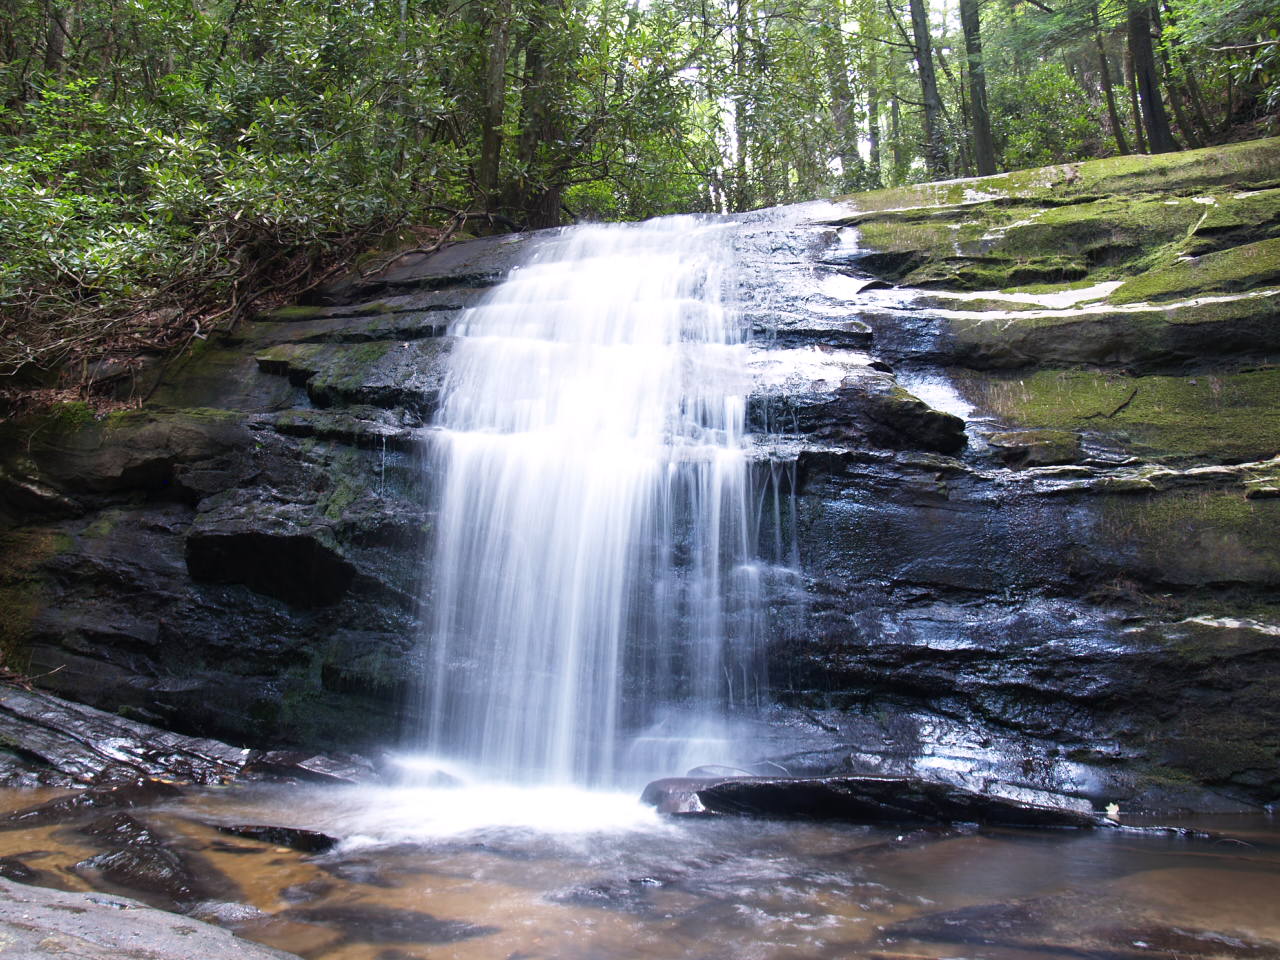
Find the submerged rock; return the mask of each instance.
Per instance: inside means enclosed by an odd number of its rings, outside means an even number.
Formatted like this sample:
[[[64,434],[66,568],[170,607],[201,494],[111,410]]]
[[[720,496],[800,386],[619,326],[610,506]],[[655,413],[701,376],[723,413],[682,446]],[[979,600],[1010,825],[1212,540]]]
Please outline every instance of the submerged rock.
[[[439,918],[427,913],[369,905],[291,908],[277,915],[284,919],[334,928],[342,934],[343,942],[362,943],[383,943],[412,942],[434,944],[454,943],[495,933],[498,928]]]
[[[218,825],[219,832],[277,846],[285,847],[307,853],[322,853],[331,849],[338,843],[338,839],[319,832],[297,828],[259,825]]]
[[[793,778],[741,777],[714,779],[674,778],[655,781],[645,788],[641,799],[666,814],[695,815],[725,814],[870,823],[931,823],[974,822],[1004,825],[1094,827],[1101,823],[1088,804],[1063,797],[1054,805],[967,790],[950,784],[916,778],[859,776],[851,777]]]

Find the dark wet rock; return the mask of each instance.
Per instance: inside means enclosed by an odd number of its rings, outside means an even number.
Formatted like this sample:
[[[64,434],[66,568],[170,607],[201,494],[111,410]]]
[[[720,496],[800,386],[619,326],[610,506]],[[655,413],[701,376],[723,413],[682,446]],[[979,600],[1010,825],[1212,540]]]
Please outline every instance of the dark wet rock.
[[[453,943],[497,933],[498,928],[439,918],[427,913],[368,905],[345,906],[290,908],[277,915],[283,919],[332,927],[343,934],[344,942],[377,943],[413,942],[438,944]]]
[[[955,454],[966,446],[963,420],[932,408],[900,386],[893,375],[864,366],[856,367],[834,388],[817,385],[802,390],[789,386],[750,398],[748,415],[755,428],[780,433],[798,434],[851,447],[864,444],[891,449],[913,449]]]
[[[110,816],[98,818],[77,828],[78,832],[106,844],[117,847],[130,846],[158,846],[164,841],[147,826],[130,815],[123,813],[118,813]]]
[[[122,848],[97,855],[75,864],[74,869],[77,874],[98,883],[104,883],[144,895],[151,895],[176,904],[185,904],[202,897],[203,885],[176,853],[158,844],[150,843]]]
[[[357,569],[343,554],[329,525],[310,525],[314,511],[307,506],[281,504],[270,510],[247,508],[241,497],[224,500],[211,510],[198,516],[186,540],[186,563],[193,580],[242,584],[259,593],[278,598],[299,607],[323,606],[339,602],[356,577]]]
[[[338,843],[338,839],[319,832],[297,828],[259,825],[221,825],[216,828],[222,833],[254,840],[275,846],[285,847],[307,853],[322,853],[331,849]]]
[[[261,910],[249,904],[223,900],[205,900],[193,904],[185,909],[184,915],[201,921],[228,927],[243,925],[266,919],[268,915]]]
[[[1012,431],[995,433],[986,437],[986,441],[996,452],[1003,462],[1016,469],[1074,463],[1083,458],[1079,435],[1066,431],[1043,430],[1039,431]]]
[[[559,234],[554,230],[489,237],[449,246],[434,254],[413,254],[401,257],[369,276],[354,274],[317,290],[312,298],[319,304],[340,303],[404,289],[431,291],[447,288],[489,286],[497,282],[514,266],[533,252],[537,245]]]
[[[371,761],[364,757],[353,754],[338,754],[326,755],[295,751],[268,751],[254,754],[245,772],[322,783],[363,784],[378,782],[380,778]]]
[[[397,886],[393,881],[384,876],[379,864],[373,860],[359,859],[341,859],[339,860],[320,860],[317,865],[325,872],[344,881],[382,888],[391,888]]]
[[[73,893],[14,884],[0,878],[0,934],[7,952],[16,957],[64,956],[90,960],[131,960],[140,956],[140,945],[145,945],[145,957],[152,960],[296,960],[294,955],[239,939],[227,931],[187,917],[152,908],[126,898],[96,893]]]
[[[1280,514],[1277,295],[1268,288],[1275,230],[1275,140],[1160,158],[1120,158],[956,183],[919,185],[843,200],[843,214],[767,210],[736,218],[742,319],[754,332],[752,355],[785,349],[840,371],[815,383],[804,374],[750,398],[754,463],[782,495],[783,531],[796,531],[799,572],[765,576],[772,703],[744,766],[761,773],[930,775],[945,768],[973,788],[988,780],[1130,808],[1235,809],[1280,797],[1280,605]],[[371,750],[417,721],[410,691],[422,669],[415,646],[433,577],[424,550],[435,528],[417,436],[435,408],[458,314],[550,233],[479,241],[397,261],[372,277],[351,276],[316,294],[316,304],[273,311],[174,360],[145,411],[100,419],[77,403],[0,430],[0,646],[45,689],[135,721],[266,749]],[[57,767],[20,749],[0,749],[0,776],[6,783],[69,785],[101,766],[83,742]],[[1009,289],[1029,279],[1071,276],[1088,273],[1077,285]],[[1074,446],[1030,441],[1031,433],[1078,436]],[[930,289],[884,288],[912,273]],[[316,773],[297,768],[263,775],[302,779]],[[1156,303],[1120,303],[1147,290]]]
[[[17,857],[0,857],[0,878],[14,882],[27,884],[38,882],[39,872],[26,865]]]
[[[40,764],[81,782],[124,782],[134,784],[109,794],[116,797],[147,793],[155,795],[168,788],[148,778],[164,777],[197,783],[213,783],[235,775],[245,763],[249,752],[208,738],[189,738],[44,693],[12,687],[0,687],[0,731],[9,745]]]
[[[279,893],[280,898],[289,903],[302,903],[317,899],[324,896],[335,888],[334,884],[320,879],[299,884],[292,884],[281,889]]]
[[[1087,804],[1065,798],[1040,798],[1058,802],[1034,802],[991,793],[981,793],[945,783],[914,778],[861,776],[855,777],[795,778],[744,777],[702,780],[678,778],[655,781],[646,787],[641,799],[670,814],[724,814],[872,823],[971,822],[1024,826],[1096,827],[1100,823]]]
[[[0,830],[21,829],[67,823],[79,819],[96,810],[115,810],[147,805],[159,800],[181,796],[181,791],[171,784],[156,780],[140,780],[132,783],[108,787],[95,787],[13,812],[0,817]]]

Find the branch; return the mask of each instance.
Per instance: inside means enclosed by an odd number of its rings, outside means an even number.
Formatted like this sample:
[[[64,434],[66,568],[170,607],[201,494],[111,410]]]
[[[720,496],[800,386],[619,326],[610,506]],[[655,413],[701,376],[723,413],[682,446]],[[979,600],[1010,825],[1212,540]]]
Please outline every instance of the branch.
[[[1208,49],[1214,52],[1229,52],[1256,49],[1274,45],[1280,43],[1280,39],[1273,39],[1255,43],[1217,47],[1209,47]]]

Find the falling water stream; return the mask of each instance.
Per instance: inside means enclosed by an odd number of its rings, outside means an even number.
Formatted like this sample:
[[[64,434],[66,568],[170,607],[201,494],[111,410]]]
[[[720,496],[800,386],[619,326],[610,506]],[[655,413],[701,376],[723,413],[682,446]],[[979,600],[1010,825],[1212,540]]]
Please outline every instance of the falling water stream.
[[[602,784],[679,772],[692,762],[722,760],[725,715],[753,696],[759,682],[755,653],[759,614],[756,538],[744,429],[747,378],[746,347],[732,301],[729,222],[674,216],[641,224],[582,227],[563,232],[461,318],[431,442],[431,474],[439,485],[427,664],[428,750],[508,782]]]

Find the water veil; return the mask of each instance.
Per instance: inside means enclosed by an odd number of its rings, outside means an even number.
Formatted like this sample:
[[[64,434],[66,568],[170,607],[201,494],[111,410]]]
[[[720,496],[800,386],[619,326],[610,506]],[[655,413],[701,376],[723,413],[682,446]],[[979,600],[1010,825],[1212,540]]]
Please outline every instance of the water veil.
[[[714,219],[671,217],[645,223],[571,228],[548,242],[460,320],[438,414],[429,441],[437,510],[425,654],[428,752],[507,782],[527,784],[629,785],[650,776],[680,774],[691,763],[725,762],[725,719],[754,701],[762,681],[757,650],[761,623],[757,534],[744,423],[749,381],[743,330],[732,306],[732,224]]]

